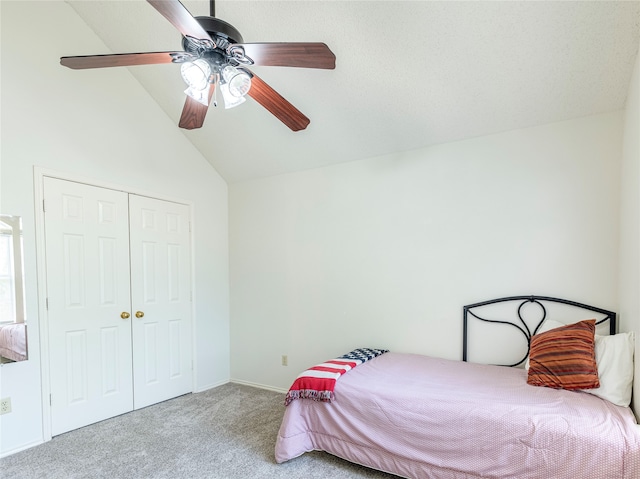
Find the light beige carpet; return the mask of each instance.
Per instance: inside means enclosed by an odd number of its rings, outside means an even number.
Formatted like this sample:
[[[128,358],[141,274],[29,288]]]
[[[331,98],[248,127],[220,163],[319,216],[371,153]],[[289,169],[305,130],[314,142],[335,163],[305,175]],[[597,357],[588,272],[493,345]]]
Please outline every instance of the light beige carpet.
[[[187,395],[70,432],[56,437],[51,441],[25,451],[0,459],[0,477],[16,479],[66,478],[122,478],[132,479],[155,478],[200,478],[223,479],[248,478],[325,478],[330,479],[363,478],[388,479],[397,477],[352,464],[325,453],[309,453],[283,464],[276,464],[274,458],[275,439],[284,411],[283,394],[235,384],[227,384],[208,391]]]

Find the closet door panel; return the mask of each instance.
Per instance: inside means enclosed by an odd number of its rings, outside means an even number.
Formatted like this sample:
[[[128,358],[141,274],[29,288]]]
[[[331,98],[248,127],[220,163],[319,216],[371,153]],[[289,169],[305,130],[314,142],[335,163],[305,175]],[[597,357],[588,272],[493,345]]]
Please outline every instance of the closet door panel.
[[[52,422],[52,434],[57,435],[131,410],[133,406],[131,343],[131,320],[122,318],[121,313],[130,311],[128,201],[126,193],[53,178],[44,178],[46,263]]]
[[[139,408],[190,392],[193,388],[192,371],[191,293],[189,211],[188,206],[136,195],[130,195],[130,234],[132,275],[131,279],[133,311],[137,313],[132,323],[133,331],[134,408]]]

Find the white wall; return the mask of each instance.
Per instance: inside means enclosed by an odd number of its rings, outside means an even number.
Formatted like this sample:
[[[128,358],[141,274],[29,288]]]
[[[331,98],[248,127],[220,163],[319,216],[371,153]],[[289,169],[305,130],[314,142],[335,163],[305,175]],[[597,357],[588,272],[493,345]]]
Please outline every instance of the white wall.
[[[347,164],[230,185],[231,325],[231,373],[232,379],[286,389],[300,369],[356,347],[381,347],[457,359],[461,357],[462,306],[472,302],[516,294],[544,294],[617,310],[619,185],[622,138],[622,112],[616,112],[474,139]],[[280,366],[281,354],[289,355],[289,367]]]
[[[636,59],[634,70],[628,93],[624,120],[624,130],[621,191],[621,203],[620,216],[621,220],[620,249],[620,301],[621,331],[636,331],[636,362],[640,362],[640,71],[640,53]],[[636,415],[640,420],[640,367],[636,367],[634,382],[636,389],[633,400],[633,404]]]
[[[65,2],[22,2],[1,1],[2,95],[1,126],[1,212],[24,216],[24,224],[27,310],[30,360],[0,367],[0,396],[11,397],[13,412],[0,417],[0,454],[5,454],[41,441],[43,437],[42,427],[38,295],[36,255],[34,187],[34,165],[45,168],[192,202],[194,214],[194,271],[196,390],[201,390],[229,381],[228,199],[226,183],[184,137],[177,127],[175,118],[168,118],[125,68],[74,71],[59,66],[59,57],[77,51],[77,38],[82,38],[88,51],[107,51],[105,47]]]

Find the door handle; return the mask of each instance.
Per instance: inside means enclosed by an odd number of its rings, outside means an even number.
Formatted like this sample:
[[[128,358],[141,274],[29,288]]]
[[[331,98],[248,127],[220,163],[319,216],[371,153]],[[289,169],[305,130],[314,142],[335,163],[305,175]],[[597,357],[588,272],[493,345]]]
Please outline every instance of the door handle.
[[[121,316],[121,318],[126,320],[127,319],[131,316],[130,315],[128,312],[122,312],[120,316]]]
[[[140,318],[144,317],[144,312],[140,311],[137,311],[135,314],[136,318]]]

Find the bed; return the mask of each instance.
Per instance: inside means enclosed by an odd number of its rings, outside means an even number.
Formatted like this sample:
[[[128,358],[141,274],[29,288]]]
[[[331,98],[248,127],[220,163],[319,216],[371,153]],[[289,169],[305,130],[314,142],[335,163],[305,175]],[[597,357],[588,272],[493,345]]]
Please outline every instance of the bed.
[[[27,346],[26,323],[10,323],[8,324],[0,324],[0,357],[8,359],[12,361],[22,361],[27,359]]]
[[[633,352],[633,333],[618,334],[597,344],[603,347],[596,357],[595,340],[616,333],[615,313],[571,301],[539,296],[516,296],[467,305],[463,309],[463,362],[419,355],[388,352],[362,363],[338,377],[331,400],[294,399],[286,408],[276,442],[275,457],[279,464],[314,450],[324,451],[352,462],[407,478],[468,479],[493,478],[544,479],[638,479],[640,475],[640,429],[630,408],[621,404],[630,399],[630,383],[622,394],[618,384],[610,383],[604,358],[615,350],[627,358]],[[543,362],[539,351],[555,336],[577,336],[575,323],[584,328],[591,327],[594,345],[592,355],[604,383],[582,390],[535,386],[528,383]],[[525,353],[510,352],[517,359],[507,366],[469,362],[480,352],[471,345],[476,322],[490,328],[506,328],[523,336]],[[542,313],[532,321],[523,315],[523,310],[532,306]],[[573,322],[567,308],[594,321]],[[616,392],[608,401],[594,392],[608,388]],[[624,348],[610,348],[611,340],[624,342]],[[514,304],[516,313],[512,319],[507,319],[507,312]],[[493,307],[498,307],[495,313],[484,313]]]

